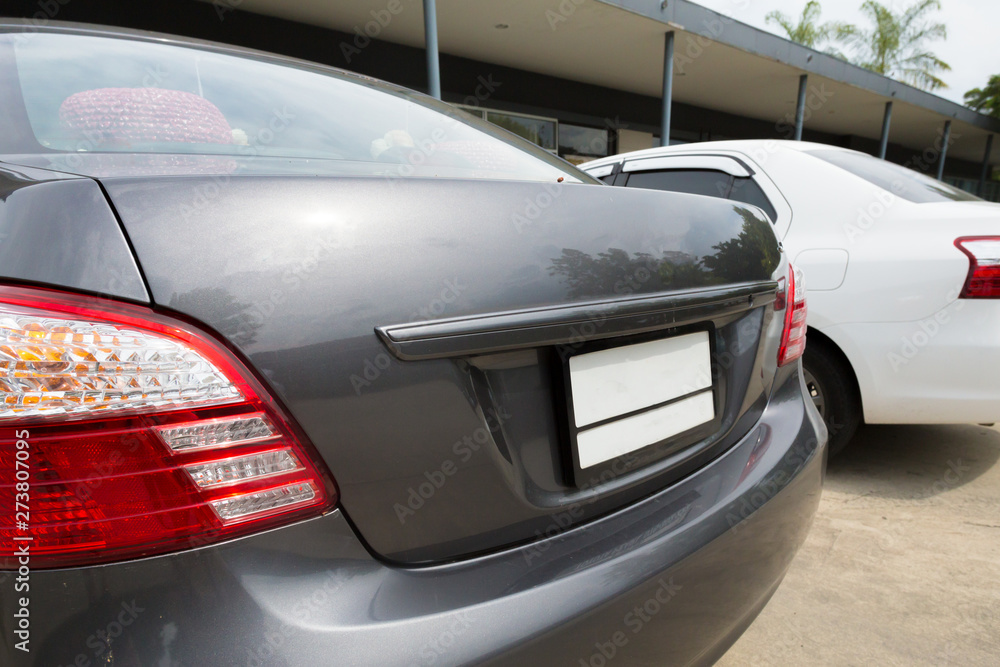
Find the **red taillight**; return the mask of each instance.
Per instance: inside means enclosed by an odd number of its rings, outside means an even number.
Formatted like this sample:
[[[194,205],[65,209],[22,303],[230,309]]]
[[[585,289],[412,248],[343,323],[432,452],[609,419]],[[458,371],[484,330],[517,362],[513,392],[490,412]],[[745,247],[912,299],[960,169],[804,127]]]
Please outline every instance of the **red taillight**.
[[[955,246],[970,258],[970,268],[960,298],[1000,298],[1000,237],[962,237],[955,240]]]
[[[0,570],[17,568],[16,550],[27,544],[32,568],[87,565],[147,556],[205,545],[322,514],[334,506],[337,492],[324,466],[298,428],[235,355],[194,326],[146,308],[48,290],[0,287],[0,509]]]
[[[783,366],[800,358],[804,352],[806,341],[806,328],[807,311],[803,275],[801,271],[789,264],[787,283],[787,288],[781,287],[775,303],[775,311],[784,311],[784,324],[778,358],[778,365]]]

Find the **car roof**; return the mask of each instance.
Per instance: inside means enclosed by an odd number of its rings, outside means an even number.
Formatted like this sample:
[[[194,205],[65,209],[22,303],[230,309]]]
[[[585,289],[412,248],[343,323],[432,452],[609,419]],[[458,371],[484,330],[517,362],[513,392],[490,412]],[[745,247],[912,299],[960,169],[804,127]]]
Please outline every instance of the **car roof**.
[[[585,169],[618,162],[624,159],[644,158],[707,152],[735,152],[749,155],[761,150],[769,152],[784,150],[806,151],[817,150],[830,150],[846,152],[857,152],[849,149],[823,143],[770,139],[755,139],[753,140],[729,140],[697,142],[673,145],[668,147],[655,147],[597,159],[583,164],[580,168]]]

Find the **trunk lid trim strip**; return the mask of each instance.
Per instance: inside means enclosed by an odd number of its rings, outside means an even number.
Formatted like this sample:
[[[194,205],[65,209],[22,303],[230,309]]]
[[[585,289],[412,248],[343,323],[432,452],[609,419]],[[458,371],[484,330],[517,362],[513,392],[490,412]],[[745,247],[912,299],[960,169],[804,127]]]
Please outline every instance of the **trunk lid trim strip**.
[[[453,358],[526,348],[571,344],[582,341],[631,335],[692,324],[719,315],[732,314],[770,303],[775,299],[778,284],[774,281],[761,281],[720,288],[680,292],[664,292],[623,299],[619,298],[540,308],[482,314],[471,316],[375,327],[376,334],[397,358],[407,360]],[[592,335],[582,335],[580,326],[587,323],[597,324]]]

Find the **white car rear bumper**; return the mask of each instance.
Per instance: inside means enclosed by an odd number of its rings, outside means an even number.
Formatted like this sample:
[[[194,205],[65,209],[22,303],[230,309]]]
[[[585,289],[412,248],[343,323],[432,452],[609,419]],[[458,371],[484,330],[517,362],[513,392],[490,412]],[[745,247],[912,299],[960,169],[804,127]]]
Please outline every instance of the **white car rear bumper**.
[[[1000,300],[958,300],[927,319],[914,322],[864,323],[837,325],[821,330],[841,346],[854,367],[861,389],[865,420],[869,423],[981,423],[1000,422]]]

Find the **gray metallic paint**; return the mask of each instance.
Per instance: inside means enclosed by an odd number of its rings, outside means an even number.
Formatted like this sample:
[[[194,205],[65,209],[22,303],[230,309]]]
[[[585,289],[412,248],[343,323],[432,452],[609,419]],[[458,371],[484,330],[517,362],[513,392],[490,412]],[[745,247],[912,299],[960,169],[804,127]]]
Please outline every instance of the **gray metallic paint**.
[[[568,184],[369,178],[230,176],[216,187],[210,176],[101,180],[123,220],[156,302],[209,325],[237,347],[266,378],[334,471],[344,509],[373,550],[399,562],[441,561],[533,539],[580,494],[602,497],[572,522],[590,519],[640,498],[716,456],[746,432],[766,400],[767,385],[750,384],[750,378],[774,374],[763,361],[761,328],[774,329],[769,305],[751,307],[747,293],[734,313],[721,306],[702,314],[701,321],[715,321],[717,346],[738,352],[721,375],[733,379],[722,431],[677,455],[664,449],[637,457],[613,478],[580,490],[566,476],[557,409],[553,404],[551,344],[580,344],[580,332],[538,346],[536,357],[508,356],[478,370],[465,349],[456,348],[457,359],[395,360],[376,334],[376,326],[445,317],[480,318],[528,308],[555,318],[568,306],[616,294],[620,300],[655,295],[661,301],[646,317],[659,320],[645,328],[674,333],[694,294],[722,284],[754,284],[773,295],[779,254],[769,223],[756,212],[713,199],[681,195],[666,209],[662,193]],[[759,252],[771,260],[722,266],[726,276],[710,270],[682,270],[696,258],[723,256],[720,249],[742,237],[767,239]],[[589,265],[603,254],[620,258],[623,266],[567,274],[557,271],[563,257]],[[614,320],[597,313],[581,321],[577,313],[564,323],[600,330]],[[518,216],[543,193],[549,202],[536,222]],[[514,347],[524,329],[512,329],[496,348]],[[628,272],[651,274],[642,282]]]
[[[709,665],[726,650],[771,595],[806,534],[819,500],[825,460],[823,427],[804,399],[796,367],[780,372],[780,384],[760,422],[738,445],[696,474],[626,509],[572,530],[558,531],[548,540],[462,562],[418,569],[387,566],[367,554],[340,513],[221,545],[116,565],[32,573],[33,653],[15,656],[12,665],[68,665],[80,654],[93,665],[110,656],[93,637],[122,613],[122,603],[144,610],[110,644],[111,664],[155,665],[166,659],[180,665],[464,665],[490,658],[497,665],[580,665],[621,630],[628,642],[619,649],[614,664]],[[636,632],[635,609],[655,598],[665,583],[674,592]],[[9,639],[13,601],[6,594],[0,602],[2,642]]]
[[[149,298],[131,250],[121,228],[97,182],[46,170],[0,163],[0,278],[58,286],[146,303]]]
[[[775,368],[781,319],[773,314],[773,285],[784,273],[770,226],[755,212],[717,200],[582,185],[385,178],[316,161],[255,161],[223,167],[218,159],[140,159],[143,178],[126,156],[78,155],[72,171],[101,181],[5,167],[0,221],[18,234],[18,253],[58,253],[65,262],[40,272],[14,255],[0,267],[3,277],[143,301],[141,264],[154,307],[200,321],[244,355],[301,424],[327,460],[343,493],[342,508],[320,518],[230,542],[112,565],[31,572],[32,653],[13,651],[15,595],[0,594],[0,644],[13,665],[144,665],[459,664],[492,660],[494,664],[585,664],[621,631],[615,664],[711,664],[739,635],[775,589],[807,531],[818,503],[825,461],[825,429],[805,394],[798,365]],[[694,316],[713,331],[721,430],[681,452],[638,453],[639,468],[582,488],[566,480],[554,386],[560,350],[577,351],[605,334],[670,334]],[[398,360],[375,331],[418,321],[424,334],[480,320],[511,323],[511,315],[533,333],[489,329],[487,346],[449,350],[434,336],[436,352],[413,361]],[[404,528],[392,513],[393,500],[454,454],[452,444],[475,432],[486,434],[479,450]],[[638,630],[628,620],[665,590],[673,592]],[[59,156],[32,155],[0,160],[53,168]],[[127,276],[125,290],[101,280],[107,266]],[[124,237],[100,187],[110,195],[128,236]],[[609,298],[643,304],[638,310],[606,304]],[[707,258],[706,271],[690,271],[691,258]],[[0,573],[0,586],[12,586],[13,573]]]

